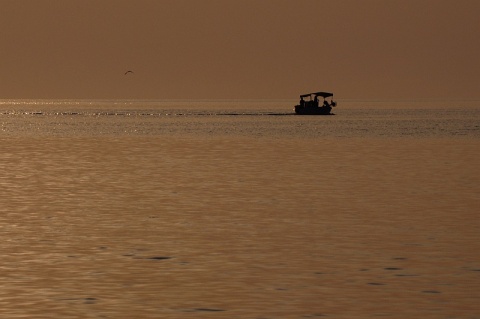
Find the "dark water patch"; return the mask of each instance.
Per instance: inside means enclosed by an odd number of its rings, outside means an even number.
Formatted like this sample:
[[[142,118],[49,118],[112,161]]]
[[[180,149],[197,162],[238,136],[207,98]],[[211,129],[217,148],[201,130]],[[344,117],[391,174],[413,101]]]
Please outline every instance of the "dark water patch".
[[[98,298],[89,297],[85,297],[87,298],[63,298],[58,300],[65,301],[83,301],[83,303],[88,304],[92,304],[96,303],[97,299]]]
[[[393,260],[407,260],[407,258],[403,257],[397,257],[393,258]]]
[[[145,258],[143,259],[156,260],[167,260],[172,258],[173,257],[163,256],[154,256],[156,257],[151,257]]]
[[[410,274],[397,274],[394,276],[401,277],[415,277],[420,275]]]
[[[384,268],[384,270],[402,270],[402,268],[394,267],[388,267]]]
[[[202,312],[222,312],[227,310],[216,308],[196,308],[192,310],[195,310],[193,311]]]
[[[95,298],[87,297],[89,298],[84,298],[84,303],[87,304],[92,304],[96,303],[97,299]]]
[[[435,294],[439,294],[442,292],[435,290],[425,290],[421,292],[424,293]]]
[[[369,271],[369,269],[363,268],[361,269],[358,270],[363,272],[364,271]]]
[[[372,285],[376,286],[387,285],[383,283],[371,282],[369,283],[368,284],[368,285]]]

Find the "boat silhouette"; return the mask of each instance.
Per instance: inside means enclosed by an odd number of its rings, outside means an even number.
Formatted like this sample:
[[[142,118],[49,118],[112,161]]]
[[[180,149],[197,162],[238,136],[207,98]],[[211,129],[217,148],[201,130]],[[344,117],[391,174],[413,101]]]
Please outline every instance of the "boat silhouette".
[[[337,104],[333,99],[333,93],[325,92],[314,92],[316,93],[311,93],[300,95],[300,100],[299,104],[294,107],[295,113],[301,115],[335,115],[331,112],[333,106],[334,108]],[[321,106],[319,103],[319,97],[323,97],[323,102]],[[327,98],[331,98],[331,103],[328,102]],[[308,100],[304,99],[308,98]]]

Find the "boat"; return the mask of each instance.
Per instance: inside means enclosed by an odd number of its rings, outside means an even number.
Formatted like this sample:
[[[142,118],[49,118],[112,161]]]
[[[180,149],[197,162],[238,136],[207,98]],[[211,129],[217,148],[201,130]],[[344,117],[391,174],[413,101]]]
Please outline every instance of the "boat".
[[[331,111],[337,104],[333,99],[333,93],[325,92],[314,92],[316,93],[311,93],[300,95],[300,101],[298,105],[296,105],[294,109],[296,114],[303,115],[335,115]],[[319,97],[323,97],[323,102],[321,106],[319,104]],[[330,104],[327,99],[327,98],[330,98]]]

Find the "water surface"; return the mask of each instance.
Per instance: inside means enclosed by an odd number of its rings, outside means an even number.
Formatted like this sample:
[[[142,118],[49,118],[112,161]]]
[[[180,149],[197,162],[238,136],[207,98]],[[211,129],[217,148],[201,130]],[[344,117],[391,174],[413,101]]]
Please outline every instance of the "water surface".
[[[2,261],[1,265],[0,314],[7,318],[346,318],[358,317],[421,318],[479,318],[480,269],[478,219],[480,171],[478,167],[480,119],[478,104],[472,100],[453,108],[436,101],[421,102],[347,101],[337,107],[335,116],[292,116],[291,101],[2,101],[1,105],[0,162],[0,216]]]

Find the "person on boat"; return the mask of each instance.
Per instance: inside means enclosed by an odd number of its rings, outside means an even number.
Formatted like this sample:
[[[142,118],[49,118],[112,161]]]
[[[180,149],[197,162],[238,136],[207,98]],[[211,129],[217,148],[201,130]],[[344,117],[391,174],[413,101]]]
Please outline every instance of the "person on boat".
[[[330,108],[330,105],[327,100],[324,100],[323,106],[328,108],[329,106]]]
[[[317,107],[319,106],[318,98],[319,97],[315,95],[314,102],[314,106]]]
[[[304,107],[305,106],[305,102],[302,96],[301,99],[299,103],[300,106]]]

